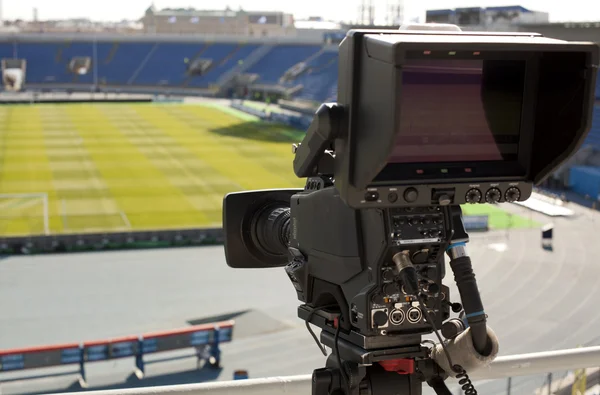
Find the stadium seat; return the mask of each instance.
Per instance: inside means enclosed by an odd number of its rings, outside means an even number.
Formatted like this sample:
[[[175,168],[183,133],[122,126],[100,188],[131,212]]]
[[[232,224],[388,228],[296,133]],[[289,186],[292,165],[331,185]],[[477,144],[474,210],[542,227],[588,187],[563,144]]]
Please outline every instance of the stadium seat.
[[[258,45],[217,44],[213,44],[206,52],[202,54],[201,58],[210,59],[214,62],[207,73],[201,76],[195,76],[189,79],[187,86],[191,87],[206,88],[211,84],[215,83],[221,75],[236,65],[238,61],[242,60],[248,56],[260,46]]]
[[[174,86],[181,85],[186,77],[186,58],[189,63],[192,60],[206,48],[206,44],[202,43],[160,43],[156,49],[152,54],[132,83],[136,85],[161,85]]]
[[[255,64],[246,71],[248,73],[254,73],[259,75],[258,83],[269,84],[276,84],[286,71],[287,71],[293,66],[307,59],[321,50],[321,46],[311,45],[279,45],[274,48]]]
[[[326,101],[331,95],[332,88],[337,89],[338,61],[338,56],[337,52],[324,52],[311,61],[307,63],[305,71],[298,77],[292,81],[292,85],[302,84],[303,88],[299,94],[298,98],[320,102]]]
[[[595,149],[600,150],[600,104],[596,104],[594,108],[593,116],[592,121],[592,126],[590,131],[583,145],[592,145]]]
[[[16,54],[18,58],[26,59],[27,63],[27,68],[26,83],[33,83],[37,84],[44,83],[54,84],[64,82],[65,70],[66,65],[60,61],[57,57],[60,53],[61,46],[64,46],[64,43],[28,43],[20,43],[17,47]]]
[[[147,42],[142,43],[124,42],[119,43],[118,49],[109,63],[104,62],[108,59],[114,43],[107,43],[98,44],[98,73],[99,81],[103,81],[108,85],[122,85],[129,84],[131,79],[155,46],[155,43]]]
[[[14,42],[0,42],[0,59],[11,58],[15,57],[14,56],[14,51],[15,47],[13,43]]]

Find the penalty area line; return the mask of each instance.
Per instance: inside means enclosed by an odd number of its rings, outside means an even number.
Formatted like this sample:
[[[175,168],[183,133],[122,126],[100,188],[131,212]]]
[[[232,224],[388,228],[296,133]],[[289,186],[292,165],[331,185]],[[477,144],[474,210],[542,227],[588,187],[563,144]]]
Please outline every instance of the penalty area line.
[[[124,212],[125,211],[120,211],[119,213],[121,218],[125,224],[128,229],[131,229],[131,224],[127,216]]]

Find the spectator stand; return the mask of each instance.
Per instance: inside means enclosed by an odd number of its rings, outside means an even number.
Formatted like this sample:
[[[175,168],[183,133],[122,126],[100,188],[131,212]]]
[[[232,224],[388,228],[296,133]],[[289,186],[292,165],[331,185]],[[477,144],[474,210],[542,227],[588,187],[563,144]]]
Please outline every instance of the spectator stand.
[[[145,367],[147,363],[144,359],[146,355],[189,348],[194,348],[199,368],[202,363],[208,363],[210,367],[220,368],[221,353],[220,344],[232,341],[234,321],[219,322],[194,326],[177,330],[149,333],[104,340],[36,347],[16,349],[0,350],[0,373],[41,368],[58,367],[78,364],[79,381],[82,387],[87,389],[86,372],[86,364],[88,363],[126,358],[134,358],[135,362],[134,374],[141,380],[145,375]]]

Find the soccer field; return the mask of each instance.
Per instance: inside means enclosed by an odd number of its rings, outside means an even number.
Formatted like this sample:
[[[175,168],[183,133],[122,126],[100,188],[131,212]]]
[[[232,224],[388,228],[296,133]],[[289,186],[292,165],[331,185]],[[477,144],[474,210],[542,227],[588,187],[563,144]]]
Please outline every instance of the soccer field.
[[[211,106],[174,104],[43,104],[0,106],[0,236],[31,234],[42,234],[44,230],[44,199],[48,202],[48,225],[50,233],[69,233],[220,226],[222,198],[227,192],[251,189],[302,187],[304,182],[293,175],[290,143],[300,141],[304,133],[240,117]]]

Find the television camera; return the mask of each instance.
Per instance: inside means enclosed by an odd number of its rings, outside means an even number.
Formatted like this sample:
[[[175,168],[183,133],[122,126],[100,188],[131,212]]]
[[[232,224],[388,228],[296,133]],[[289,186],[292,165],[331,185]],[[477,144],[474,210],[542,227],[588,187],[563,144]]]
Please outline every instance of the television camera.
[[[425,381],[439,394],[450,394],[444,380],[449,376],[457,377],[465,394],[477,394],[466,372],[489,364],[498,353],[498,340],[489,326],[466,247],[469,237],[462,220],[461,205],[525,201],[531,196],[533,185],[541,182],[580,147],[590,127],[598,62],[598,45],[586,42],[566,42],[531,33],[465,32],[458,28],[430,26],[397,30],[350,30],[339,46],[338,101],[320,106],[302,142],[294,147],[293,170],[298,177],[307,179],[304,189],[263,190],[228,194],[224,199],[223,216],[227,265],[236,268],[284,267],[301,303],[298,313],[325,354],[324,344],[333,350],[324,368],[313,371],[313,394],[420,394]],[[452,302],[449,288],[443,284],[447,255],[462,302]],[[438,344],[421,339],[434,331]],[[312,331],[309,323],[321,329],[320,340]]]

